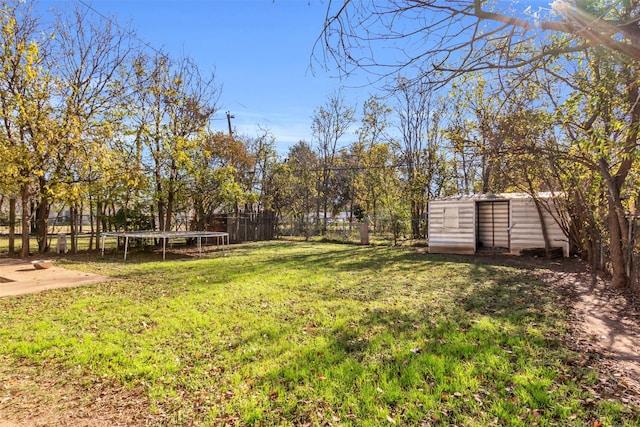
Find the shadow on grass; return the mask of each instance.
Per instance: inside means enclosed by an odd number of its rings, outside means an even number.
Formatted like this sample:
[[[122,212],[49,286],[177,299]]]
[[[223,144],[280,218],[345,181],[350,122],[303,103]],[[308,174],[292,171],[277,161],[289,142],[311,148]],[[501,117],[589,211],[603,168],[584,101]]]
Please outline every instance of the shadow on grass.
[[[277,274],[300,274],[300,284],[296,284],[296,290],[307,292],[325,300],[351,299],[363,302],[376,301],[392,292],[415,292],[437,290],[448,293],[467,309],[493,315],[511,317],[516,311],[520,316],[525,306],[533,314],[541,307],[546,307],[547,303],[540,301],[543,296],[526,277],[526,271],[493,265],[473,257],[432,255],[419,253],[411,249],[304,243],[263,242],[255,245],[250,244],[232,247],[229,257],[218,256],[203,258],[169,258],[165,261],[158,260],[156,254],[137,254],[125,262],[112,258],[100,258],[92,262],[118,267],[110,273],[114,278],[156,281],[168,275],[174,284],[193,283],[212,285],[221,285],[242,277]],[[459,279],[454,271],[449,274],[441,270],[443,265],[451,265],[453,270],[465,270],[469,275],[463,278],[467,283],[450,283]],[[319,286],[306,280],[309,274],[322,275],[325,281],[336,281],[331,287],[324,284]],[[361,280],[340,285],[341,274],[359,274]],[[404,276],[406,283],[395,283]]]
[[[405,425],[414,425],[435,420],[437,425],[459,424],[475,420],[476,425],[496,423],[507,425],[516,420],[534,422],[556,418],[552,402],[557,397],[565,398],[560,392],[556,397],[548,385],[555,380],[539,374],[549,362],[539,355],[546,353],[551,356],[555,351],[549,348],[543,340],[537,340],[523,329],[510,327],[504,330],[489,323],[476,323],[464,317],[449,319],[446,313],[434,322],[431,316],[392,310],[366,310],[352,324],[332,329],[322,334],[321,345],[305,347],[297,357],[289,360],[280,368],[271,371],[265,376],[262,388],[276,390],[281,386],[289,393],[304,397],[300,405],[288,405],[289,411],[285,418],[313,424],[319,422],[318,413],[344,420],[368,420],[369,424],[388,421],[388,415]],[[492,407],[494,401],[505,402],[522,402],[500,409]],[[313,390],[313,394],[305,395],[305,390]],[[536,415],[531,415],[531,410],[536,410]]]
[[[412,272],[415,288],[399,306],[389,299],[400,286],[379,278],[354,292],[339,285],[304,287],[309,299],[327,304],[338,312],[342,301],[362,302],[360,309],[352,309],[347,323],[321,325],[315,344],[299,349],[282,366],[265,374],[261,387],[274,390],[281,388],[298,397],[299,405],[279,401],[280,408],[287,407],[286,419],[312,423],[319,422],[317,414],[329,412],[338,419],[377,419],[384,422],[384,414],[391,414],[406,423],[437,419],[443,425],[477,419],[508,424],[514,420],[533,422],[562,419],[562,410],[554,405],[555,401],[570,399],[552,385],[565,374],[558,364],[562,351],[556,338],[549,333],[558,331],[553,305],[556,296],[527,275],[527,268],[491,264],[468,257],[437,257],[410,252],[381,250],[385,252],[367,251],[368,259],[346,258],[355,251],[341,250],[326,253],[286,254],[278,257],[278,262],[294,267],[301,265],[310,270],[322,269],[335,274],[352,271],[375,273],[392,266],[396,275]],[[431,265],[454,264],[468,272],[463,281],[455,280],[458,273],[438,272],[444,280],[434,286],[428,284]]]
[[[182,358],[180,374],[172,376],[167,387],[181,397],[175,411],[196,411],[194,402],[202,395],[216,390],[214,401],[199,406],[203,418],[208,410],[260,425],[321,425],[337,417],[343,425],[381,425],[391,418],[403,425],[529,425],[533,424],[588,425],[600,410],[599,404],[580,410],[572,424],[564,407],[580,408],[580,373],[562,365],[563,350],[556,339],[561,331],[561,313],[556,313],[555,294],[530,276],[526,267],[471,257],[430,255],[397,248],[274,242],[233,247],[229,256],[182,262],[97,260],[122,281],[104,284],[105,295],[133,295],[137,300],[176,297],[145,309],[157,315],[156,323],[171,319],[170,335],[157,335],[164,344],[153,350]],[[129,324],[142,334],[152,333],[157,325],[140,315]],[[121,300],[110,302],[120,308]]]

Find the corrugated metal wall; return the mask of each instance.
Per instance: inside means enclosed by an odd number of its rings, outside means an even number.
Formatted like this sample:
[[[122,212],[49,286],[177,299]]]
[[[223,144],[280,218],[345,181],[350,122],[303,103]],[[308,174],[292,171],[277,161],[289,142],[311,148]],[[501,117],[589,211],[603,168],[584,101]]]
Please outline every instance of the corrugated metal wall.
[[[509,249],[509,201],[484,201],[477,203],[478,248],[499,249]]]
[[[511,196],[507,194],[496,200],[480,200],[472,198],[457,200],[434,200],[429,203],[429,252],[436,253],[474,254],[477,248],[506,249],[513,254],[520,254],[521,249],[544,248],[544,241],[537,211],[532,197]],[[563,247],[564,257],[569,255],[568,241],[562,230],[549,213],[545,211],[545,222],[552,247]]]
[[[520,254],[521,249],[538,248],[545,248],[538,212],[532,199],[518,199],[516,200],[511,200],[511,253],[516,254]],[[564,256],[568,256],[568,243],[567,238],[562,230],[548,212],[544,211],[545,222],[551,247],[563,247]]]
[[[432,253],[446,253],[469,254],[475,253],[475,214],[474,201],[432,201],[429,205],[429,251]]]

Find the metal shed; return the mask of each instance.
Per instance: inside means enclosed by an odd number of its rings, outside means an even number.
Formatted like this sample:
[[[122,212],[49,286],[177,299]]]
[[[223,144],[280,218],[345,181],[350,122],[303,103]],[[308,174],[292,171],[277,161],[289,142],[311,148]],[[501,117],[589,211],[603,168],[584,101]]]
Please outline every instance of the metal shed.
[[[429,253],[475,254],[479,251],[488,250],[519,255],[523,249],[545,248],[539,215],[532,196],[522,193],[503,193],[501,194],[456,196],[436,199],[429,202],[428,232]],[[543,216],[550,242],[552,247],[561,247],[565,257],[569,256],[569,245],[568,238],[553,217],[545,209]],[[550,193],[539,193],[538,198],[544,201],[554,196]]]

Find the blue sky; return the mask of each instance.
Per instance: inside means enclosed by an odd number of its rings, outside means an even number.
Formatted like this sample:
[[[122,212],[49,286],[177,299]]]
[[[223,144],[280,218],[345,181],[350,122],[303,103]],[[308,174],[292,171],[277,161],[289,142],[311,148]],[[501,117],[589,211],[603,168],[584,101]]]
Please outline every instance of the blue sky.
[[[218,113],[212,123],[215,129],[227,131],[226,110],[235,116],[231,123],[237,133],[251,137],[256,136],[258,126],[269,129],[275,137],[277,151],[284,156],[290,146],[303,139],[312,143],[311,123],[314,110],[324,104],[329,96],[340,90],[347,104],[360,111],[363,103],[377,89],[366,85],[368,75],[363,71],[345,81],[338,80],[336,72],[325,72],[321,64],[314,63],[312,57],[314,43],[321,34],[326,13],[327,0],[81,0],[80,4],[89,4],[98,14],[115,18],[121,26],[129,25],[136,30],[139,38],[153,48],[167,52],[177,58],[188,56],[195,60],[203,72],[215,70],[216,78],[222,90]],[[39,0],[43,9],[72,7],[80,0]],[[548,9],[550,0],[518,2],[520,9],[530,5],[534,10]],[[356,122],[342,140],[345,145],[355,140]],[[392,46],[384,48],[384,54],[394,56]]]
[[[102,15],[115,17],[120,25],[129,25],[136,30],[140,39],[177,57],[188,56],[194,59],[203,71],[215,70],[217,82],[223,87],[219,111],[213,123],[215,129],[227,130],[226,111],[233,113],[232,125],[241,135],[256,136],[257,125],[270,129],[276,139],[278,152],[284,155],[289,147],[302,139],[311,142],[311,119],[314,109],[322,105],[330,95],[345,85],[352,87],[361,84],[363,80],[342,82],[316,65],[313,73],[310,69],[313,44],[321,33],[326,11],[326,2],[317,0],[83,0]],[[341,91],[348,103],[358,107],[368,98],[369,89],[346,89]],[[42,7],[72,7],[74,0],[40,0]],[[345,144],[355,139],[355,127],[345,138]]]

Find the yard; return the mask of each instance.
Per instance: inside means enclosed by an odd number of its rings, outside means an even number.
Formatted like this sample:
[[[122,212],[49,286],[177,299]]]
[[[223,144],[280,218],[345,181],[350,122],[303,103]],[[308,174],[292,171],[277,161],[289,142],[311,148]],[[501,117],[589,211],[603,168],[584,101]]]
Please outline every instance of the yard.
[[[81,287],[52,290],[43,293],[0,298],[0,426],[47,425],[199,425],[482,426],[492,425],[639,426],[640,412],[624,392],[624,384],[615,384],[598,368],[598,358],[588,351],[579,352],[570,327],[572,316],[568,294],[533,277],[534,270],[523,263],[468,257],[433,256],[410,248],[372,247],[317,243],[271,242],[234,247],[227,257],[215,252],[202,259],[159,261],[156,253],[140,252],[124,263],[120,253],[71,257],[58,263],[68,268],[110,276],[116,280]]]

